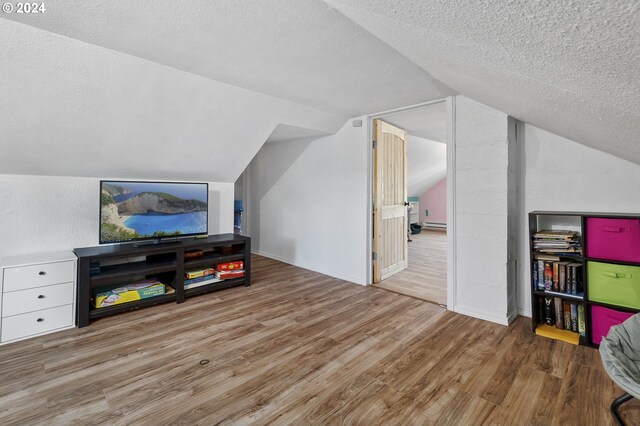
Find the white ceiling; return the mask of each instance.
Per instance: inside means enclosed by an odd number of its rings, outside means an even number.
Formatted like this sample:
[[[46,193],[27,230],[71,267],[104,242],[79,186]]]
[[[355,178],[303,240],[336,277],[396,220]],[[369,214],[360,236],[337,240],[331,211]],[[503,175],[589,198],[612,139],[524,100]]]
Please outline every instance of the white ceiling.
[[[421,107],[409,109],[382,115],[380,118],[385,121],[407,131],[410,135],[442,143],[446,143],[446,126],[447,122],[446,111],[446,102],[439,102]]]
[[[353,0],[326,0],[332,5],[435,77],[460,93],[543,129],[640,164],[640,146],[637,142],[640,134],[640,2],[633,0],[536,1],[528,0],[497,1]]]
[[[440,98],[455,93],[409,60],[321,0],[256,0],[178,1],[158,0],[47,0],[45,14],[2,14],[3,18],[13,19],[36,27],[162,64],[205,77],[348,117],[400,107]]]
[[[335,0],[266,1],[108,0],[46,0],[46,13],[36,15],[2,14],[0,20],[0,116],[14,118],[0,121],[0,171],[7,173],[122,176],[136,169],[138,178],[194,178],[232,182],[275,128],[276,138],[304,134],[304,130],[287,129],[277,124],[323,132],[338,128],[338,120],[424,102],[459,93],[549,131],[640,164],[640,39],[640,3],[636,0],[535,1]],[[228,158],[212,169],[205,164],[205,157],[175,162],[185,147],[207,153],[209,159]],[[200,161],[201,175],[194,176],[194,161]],[[421,133],[436,141],[442,137]],[[118,155],[128,147],[126,159]]]

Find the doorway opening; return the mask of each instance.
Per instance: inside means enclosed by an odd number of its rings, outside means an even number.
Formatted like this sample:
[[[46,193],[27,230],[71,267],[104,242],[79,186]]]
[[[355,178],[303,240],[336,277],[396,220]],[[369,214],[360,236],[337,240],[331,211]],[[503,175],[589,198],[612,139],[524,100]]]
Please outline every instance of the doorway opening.
[[[452,252],[447,242],[453,240],[449,224],[452,191],[446,187],[454,183],[447,180],[451,159],[447,152],[447,140],[453,140],[451,133],[452,109],[446,100],[434,102],[404,109],[378,114],[371,117],[371,126],[374,143],[371,156],[372,236],[372,255],[371,282],[377,287],[443,305],[448,305],[448,258]],[[402,250],[406,250],[404,267],[397,267],[389,274],[381,274],[379,269],[391,262],[384,257],[402,258]],[[404,215],[400,220],[400,206],[393,202],[384,202],[389,196],[391,187],[392,197],[398,198],[404,189],[403,203]],[[401,241],[391,228],[401,220],[405,231]],[[398,141],[404,135],[405,154],[404,165],[398,153]],[[391,215],[385,211],[395,208],[393,224],[380,219]],[[393,129],[398,136],[390,137],[382,133],[383,126]],[[404,180],[398,171],[403,166],[405,170]],[[390,238],[398,241],[389,242]]]

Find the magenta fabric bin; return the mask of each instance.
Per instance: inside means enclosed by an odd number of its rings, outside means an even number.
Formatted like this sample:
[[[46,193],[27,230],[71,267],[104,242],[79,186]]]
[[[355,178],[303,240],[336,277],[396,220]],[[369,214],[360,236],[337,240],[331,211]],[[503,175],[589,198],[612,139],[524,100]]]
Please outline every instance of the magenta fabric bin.
[[[640,219],[595,218],[586,218],[586,256],[592,258],[627,261],[634,262],[640,262]]]
[[[592,305],[591,310],[591,339],[594,344],[600,344],[602,338],[608,334],[609,330],[612,326],[620,324],[635,314],[632,313],[619,311],[599,306]]]

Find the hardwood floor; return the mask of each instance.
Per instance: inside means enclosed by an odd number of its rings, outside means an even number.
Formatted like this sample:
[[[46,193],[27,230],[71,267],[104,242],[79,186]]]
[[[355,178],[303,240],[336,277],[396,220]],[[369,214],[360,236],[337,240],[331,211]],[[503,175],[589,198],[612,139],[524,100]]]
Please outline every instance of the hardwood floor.
[[[423,231],[419,234],[412,236],[412,242],[408,242],[408,268],[376,284],[378,287],[424,300],[446,305],[447,297],[447,286],[446,282],[447,266],[446,232],[438,231]]]
[[[619,391],[603,371],[597,351],[535,336],[530,332],[528,319],[520,318],[508,328],[446,311],[434,304],[371,287],[360,286],[264,258],[255,257],[253,286],[230,289],[192,299],[181,305],[162,305],[99,320],[84,329],[75,329],[0,347],[0,424],[135,424],[144,425],[181,424],[454,424],[538,424],[613,425],[607,408]],[[621,410],[629,424],[640,424],[640,404],[633,400]]]

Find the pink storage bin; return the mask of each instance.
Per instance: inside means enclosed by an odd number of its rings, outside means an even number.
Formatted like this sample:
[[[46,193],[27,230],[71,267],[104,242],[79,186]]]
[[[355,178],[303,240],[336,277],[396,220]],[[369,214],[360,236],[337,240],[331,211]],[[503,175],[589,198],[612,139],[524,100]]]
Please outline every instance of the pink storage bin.
[[[593,305],[591,308],[591,339],[594,344],[600,344],[602,338],[608,334],[609,330],[612,326],[620,324],[635,314],[632,313],[624,312]]]
[[[589,218],[586,218],[586,256],[593,258],[616,260],[635,262],[640,262],[640,219]]]

